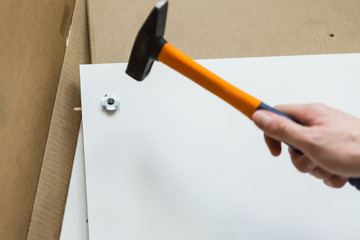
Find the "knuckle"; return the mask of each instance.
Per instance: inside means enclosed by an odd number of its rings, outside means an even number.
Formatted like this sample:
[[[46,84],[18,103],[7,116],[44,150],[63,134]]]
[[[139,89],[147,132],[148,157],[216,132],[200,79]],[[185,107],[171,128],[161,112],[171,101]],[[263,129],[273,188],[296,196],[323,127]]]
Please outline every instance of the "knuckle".
[[[308,159],[304,157],[292,157],[292,162],[295,168],[299,171],[303,173],[305,173],[309,172],[308,168],[306,166],[308,162]]]
[[[304,166],[300,164],[296,165],[297,164],[294,164],[295,168],[300,172],[305,173],[309,172],[307,168]]]
[[[309,172],[309,174],[316,178],[323,180],[327,179],[326,178],[325,174],[318,168],[315,168],[315,169]]]
[[[316,102],[317,103],[310,104],[309,106],[309,110],[312,112],[321,112],[328,108],[325,104]]]
[[[320,168],[317,168],[317,170],[316,174],[319,179],[325,180],[329,180],[333,175],[330,173]]]
[[[279,104],[277,105],[275,105],[274,108],[277,109],[281,108],[285,105]]]
[[[315,108],[323,108],[325,105],[321,103],[317,102],[314,103],[309,105],[312,107]]]
[[[288,125],[287,121],[276,121],[272,126],[270,130],[273,135],[274,133],[274,135],[279,137],[282,138],[288,127]]]
[[[314,145],[315,147],[319,142],[319,137],[317,133],[310,128],[306,128],[308,127],[304,128],[300,131],[298,133],[298,138],[297,136],[298,141],[301,145],[302,146],[302,150],[307,151],[308,150],[314,149]]]

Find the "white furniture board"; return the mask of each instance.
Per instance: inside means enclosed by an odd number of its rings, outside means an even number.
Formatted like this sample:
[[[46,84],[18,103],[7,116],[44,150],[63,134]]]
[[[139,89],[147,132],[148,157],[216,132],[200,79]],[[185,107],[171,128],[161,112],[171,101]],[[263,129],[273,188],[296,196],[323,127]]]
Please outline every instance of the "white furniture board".
[[[82,65],[80,69],[84,139],[84,150],[90,239],[292,239],[360,239],[360,229],[358,224],[360,193],[349,185],[341,189],[333,189],[326,186],[319,180],[296,171],[286,151],[277,159],[271,156],[263,140],[263,134],[252,122],[231,106],[161,63],[155,63],[149,77],[142,82],[138,82],[125,75],[126,63],[116,64]],[[328,55],[203,60],[197,61],[241,89],[246,91],[268,104],[322,102],[360,117],[360,54]],[[115,93],[120,99],[119,109],[110,115],[101,105],[101,98],[108,93]]]
[[[62,227],[60,236],[60,240],[88,240],[87,215],[87,210],[86,206],[87,202],[86,198],[85,175],[84,161],[83,146],[83,135],[82,124],[80,127],[73,165],[68,192],[67,200],[66,202],[64,214]]]

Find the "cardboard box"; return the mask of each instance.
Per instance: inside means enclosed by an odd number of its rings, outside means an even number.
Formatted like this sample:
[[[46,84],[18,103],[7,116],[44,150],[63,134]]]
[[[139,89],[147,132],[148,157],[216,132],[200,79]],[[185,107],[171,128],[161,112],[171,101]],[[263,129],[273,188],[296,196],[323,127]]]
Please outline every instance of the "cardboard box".
[[[78,67],[79,63],[90,63],[85,1],[19,1],[5,0],[0,3],[0,46],[0,167],[0,239],[57,239],[59,235],[77,136],[81,114],[73,112],[72,107],[80,105],[79,78]],[[67,47],[70,25],[71,33]]]
[[[0,151],[0,239],[58,239],[60,232],[78,130],[81,116],[73,111],[73,107],[80,106],[79,78],[78,65],[84,63],[127,62],[136,33],[157,0],[88,0],[86,5],[86,0],[38,1],[21,1],[3,0],[0,4]],[[207,0],[170,0],[167,27],[165,36],[168,41],[194,58],[252,57],[258,56],[360,52],[360,34],[358,27],[360,20],[360,2],[355,0],[338,1],[334,0],[227,0],[223,1]]]

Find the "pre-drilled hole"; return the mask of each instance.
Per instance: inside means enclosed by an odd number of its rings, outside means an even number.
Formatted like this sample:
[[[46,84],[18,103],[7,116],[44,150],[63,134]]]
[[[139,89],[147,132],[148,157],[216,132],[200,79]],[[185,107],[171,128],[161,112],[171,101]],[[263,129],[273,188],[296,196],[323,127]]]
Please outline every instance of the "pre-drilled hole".
[[[335,35],[331,33],[329,36],[333,38],[334,36],[335,38]]]
[[[111,105],[115,103],[115,100],[112,98],[108,98],[107,101],[108,104]]]

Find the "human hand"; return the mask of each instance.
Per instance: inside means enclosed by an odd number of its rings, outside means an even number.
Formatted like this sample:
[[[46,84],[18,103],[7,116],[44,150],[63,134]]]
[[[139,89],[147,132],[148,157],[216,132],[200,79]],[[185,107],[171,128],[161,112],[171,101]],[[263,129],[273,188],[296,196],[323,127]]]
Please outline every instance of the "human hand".
[[[323,180],[326,185],[333,187],[339,188],[345,185],[349,177],[360,177],[360,119],[340,111],[321,104],[307,104],[303,105],[281,105],[274,108],[297,120],[300,124],[294,122],[269,111],[259,110],[254,113],[252,118],[257,126],[264,131],[265,141],[273,156],[278,156],[281,152],[281,142],[285,142],[301,150],[303,154],[297,152],[289,149],[290,155],[294,166],[301,172],[308,173],[318,178]]]

